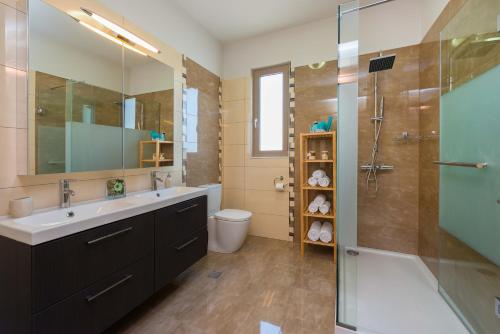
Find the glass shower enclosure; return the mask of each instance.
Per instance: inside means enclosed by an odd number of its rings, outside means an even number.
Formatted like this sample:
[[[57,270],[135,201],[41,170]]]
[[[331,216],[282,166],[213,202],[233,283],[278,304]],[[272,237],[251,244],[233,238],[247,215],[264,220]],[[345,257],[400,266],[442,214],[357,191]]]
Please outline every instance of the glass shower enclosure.
[[[439,259],[439,291],[472,334],[500,333],[500,114],[500,0],[468,0],[441,32],[441,61],[440,160],[435,162],[440,166],[439,209],[440,244]]]

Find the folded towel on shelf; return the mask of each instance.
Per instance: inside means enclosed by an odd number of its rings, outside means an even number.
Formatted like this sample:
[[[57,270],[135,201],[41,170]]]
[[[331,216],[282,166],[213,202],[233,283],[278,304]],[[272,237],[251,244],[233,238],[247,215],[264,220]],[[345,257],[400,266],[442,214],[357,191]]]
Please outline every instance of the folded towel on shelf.
[[[320,170],[316,170],[312,173],[312,177],[317,178],[315,179],[319,179],[326,176],[326,172],[324,170],[318,169]]]
[[[317,205],[314,201],[310,203],[308,207],[308,211],[311,213],[316,213],[318,211],[319,207],[318,203]]]
[[[318,185],[318,179],[314,177],[310,177],[308,180],[308,184],[312,187],[314,187]]]
[[[325,201],[322,205],[319,206],[319,211],[324,215],[325,215],[330,211],[331,203],[329,201]]]
[[[323,177],[319,179],[318,178],[318,183],[320,187],[328,187],[330,184],[330,178],[327,176],[325,176]]]
[[[332,223],[328,222],[324,222],[321,227],[320,232],[320,240],[325,243],[330,243],[332,240],[332,236],[333,228]]]
[[[326,199],[326,196],[323,194],[319,194],[314,198],[313,202],[317,204],[317,205],[321,205],[325,203]]]
[[[320,236],[320,231],[322,226],[321,222],[317,221],[314,221],[311,225],[307,235],[308,237],[311,241],[318,241]]]

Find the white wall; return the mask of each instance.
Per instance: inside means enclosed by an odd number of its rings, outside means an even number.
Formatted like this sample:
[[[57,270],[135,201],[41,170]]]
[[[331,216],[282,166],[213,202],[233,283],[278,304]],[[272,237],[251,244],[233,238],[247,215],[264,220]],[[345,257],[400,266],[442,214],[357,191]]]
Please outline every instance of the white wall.
[[[336,17],[330,18],[283,30],[247,39],[230,43],[224,45],[223,54],[223,75],[224,79],[231,79],[249,75],[251,69],[280,63],[287,61],[291,61],[293,66],[303,65],[336,58],[337,30],[337,21]]]
[[[119,46],[117,46],[117,55],[116,62],[109,60],[91,53],[85,50],[80,50],[72,46],[58,42],[51,38],[41,34],[36,34],[30,31],[30,69],[77,81],[83,81],[88,84],[108,89],[119,92],[122,90],[122,65]]]
[[[173,1],[163,0],[135,1],[111,0],[101,0],[102,3],[117,13],[121,15],[145,31],[153,35],[195,61],[215,74],[220,75],[222,66],[222,47],[219,41],[212,36],[199,24],[195,21],[183,10],[176,5]]]
[[[426,34],[447,4],[448,4],[449,0],[420,0],[422,3],[422,39]]]
[[[165,64],[156,61],[152,61],[144,64],[140,64],[126,68],[125,75],[125,93],[128,95],[135,95],[171,89],[174,89],[174,73],[172,68]]]
[[[327,19],[243,40],[225,44],[223,48],[223,79],[231,79],[250,75],[250,69],[275,64],[291,60],[293,66],[299,66],[337,58],[337,17]],[[398,0],[360,11],[359,16],[359,45],[361,54],[411,45],[419,44],[425,34],[449,0]]]

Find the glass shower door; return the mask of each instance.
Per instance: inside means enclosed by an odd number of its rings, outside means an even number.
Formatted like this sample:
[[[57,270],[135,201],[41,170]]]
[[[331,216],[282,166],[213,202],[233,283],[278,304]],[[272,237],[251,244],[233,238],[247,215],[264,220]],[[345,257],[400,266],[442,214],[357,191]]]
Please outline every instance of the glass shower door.
[[[441,60],[440,161],[435,162],[440,166],[440,186],[439,201],[440,223],[439,290],[472,334],[499,333],[500,327],[500,89],[500,2],[496,0],[469,0],[441,33]]]
[[[345,328],[356,329],[357,323],[357,277],[358,273],[357,254],[357,186],[352,186],[357,184],[358,163],[357,154],[358,131],[357,127],[358,111],[358,38],[359,16],[359,1],[356,0],[339,6],[338,31],[338,88],[337,163],[337,217],[336,221],[337,231],[338,262],[337,281],[338,286],[337,303],[337,323]]]

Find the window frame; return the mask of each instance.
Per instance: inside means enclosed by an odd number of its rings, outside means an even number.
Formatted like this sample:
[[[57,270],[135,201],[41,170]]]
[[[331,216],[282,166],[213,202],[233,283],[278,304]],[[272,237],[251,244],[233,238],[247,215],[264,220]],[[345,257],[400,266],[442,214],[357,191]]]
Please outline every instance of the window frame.
[[[290,100],[289,85],[291,66],[291,62],[289,62],[279,64],[255,69],[252,69],[252,119],[251,123],[252,133],[252,157],[261,158],[284,157],[288,156],[288,151],[289,145],[288,141]],[[282,73],[283,73],[283,134],[283,146],[281,150],[260,150],[259,140],[260,136],[260,77]]]

